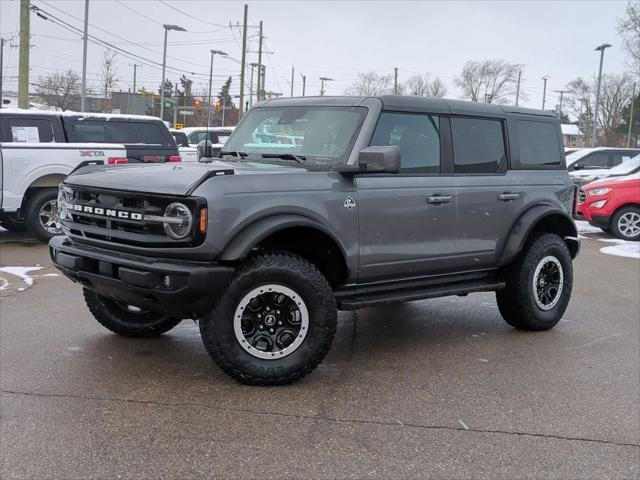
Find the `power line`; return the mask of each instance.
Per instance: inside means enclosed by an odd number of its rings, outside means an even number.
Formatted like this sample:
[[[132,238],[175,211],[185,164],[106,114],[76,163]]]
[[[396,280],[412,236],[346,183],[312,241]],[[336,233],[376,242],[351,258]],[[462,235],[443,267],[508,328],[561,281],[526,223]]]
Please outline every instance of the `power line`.
[[[171,5],[165,1],[163,0],[158,0],[159,2],[167,7],[184,15],[192,19],[200,22],[206,24],[218,27],[227,28],[230,26],[226,25],[217,24],[215,23],[206,21],[185,12]]]

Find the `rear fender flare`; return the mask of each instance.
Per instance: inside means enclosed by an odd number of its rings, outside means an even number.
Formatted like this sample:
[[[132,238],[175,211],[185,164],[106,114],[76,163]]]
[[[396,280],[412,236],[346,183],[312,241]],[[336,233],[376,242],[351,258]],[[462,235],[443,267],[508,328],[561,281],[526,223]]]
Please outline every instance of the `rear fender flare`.
[[[567,244],[573,259],[578,254],[579,248],[579,243],[577,230],[573,219],[564,211],[556,206],[548,204],[539,204],[532,207],[521,215],[511,228],[510,236],[506,242],[498,261],[498,266],[502,267],[512,262],[522,250],[526,241],[531,233],[540,222],[552,217],[562,225],[563,232],[554,232],[561,235]]]

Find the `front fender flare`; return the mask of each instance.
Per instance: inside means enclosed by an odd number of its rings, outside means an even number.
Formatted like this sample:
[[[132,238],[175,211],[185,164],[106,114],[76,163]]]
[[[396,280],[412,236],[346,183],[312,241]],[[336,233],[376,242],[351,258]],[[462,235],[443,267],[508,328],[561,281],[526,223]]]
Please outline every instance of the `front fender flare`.
[[[276,214],[258,220],[241,230],[224,248],[219,258],[222,261],[233,261],[245,258],[250,252],[255,245],[272,234],[284,229],[294,227],[307,227],[315,229],[329,236],[339,246],[344,256],[344,249],[333,233],[321,224],[314,220],[304,216],[296,214]]]
[[[512,226],[510,236],[506,242],[498,261],[498,266],[502,267],[512,262],[522,250],[527,239],[536,226],[542,221],[551,217],[561,228],[556,232],[562,236],[567,244],[573,258],[578,254],[580,244],[576,227],[572,218],[563,210],[551,204],[539,204],[532,207],[522,214]]]

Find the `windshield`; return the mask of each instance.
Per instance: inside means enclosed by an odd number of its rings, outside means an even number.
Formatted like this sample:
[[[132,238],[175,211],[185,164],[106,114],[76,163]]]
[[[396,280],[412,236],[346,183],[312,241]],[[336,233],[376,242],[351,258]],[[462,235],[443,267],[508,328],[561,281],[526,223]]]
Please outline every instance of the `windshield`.
[[[250,110],[227,142],[222,153],[229,152],[243,152],[250,156],[263,157],[294,156],[304,160],[305,164],[325,165],[329,166],[346,161],[366,114],[366,107],[347,107],[291,106],[289,107],[267,107]]]
[[[608,172],[611,176],[622,175],[626,175],[632,173],[640,167],[640,154],[634,157],[623,162],[615,167],[611,168]]]

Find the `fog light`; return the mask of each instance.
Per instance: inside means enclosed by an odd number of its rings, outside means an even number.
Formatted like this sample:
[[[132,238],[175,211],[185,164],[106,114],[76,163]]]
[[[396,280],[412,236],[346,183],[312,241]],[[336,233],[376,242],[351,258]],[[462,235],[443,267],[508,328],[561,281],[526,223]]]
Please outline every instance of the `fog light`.
[[[599,209],[603,207],[606,203],[608,201],[604,200],[600,200],[592,203],[590,205],[591,208]]]
[[[170,276],[165,274],[162,280],[162,285],[166,288],[170,288],[171,284]]]

